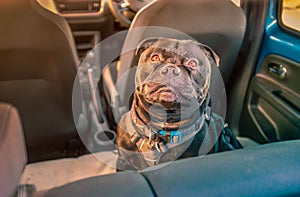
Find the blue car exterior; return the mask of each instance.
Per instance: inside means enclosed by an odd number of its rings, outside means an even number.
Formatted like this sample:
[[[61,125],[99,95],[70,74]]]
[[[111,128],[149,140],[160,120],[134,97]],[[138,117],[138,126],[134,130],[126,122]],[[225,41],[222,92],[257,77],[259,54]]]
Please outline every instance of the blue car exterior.
[[[258,71],[261,64],[264,59],[267,55],[273,54],[288,58],[296,62],[300,63],[300,40],[297,36],[286,31],[280,26],[280,21],[278,13],[279,13],[279,9],[280,3],[282,1],[270,0],[269,3],[268,13],[265,26],[265,31],[262,44],[257,66],[256,71]]]

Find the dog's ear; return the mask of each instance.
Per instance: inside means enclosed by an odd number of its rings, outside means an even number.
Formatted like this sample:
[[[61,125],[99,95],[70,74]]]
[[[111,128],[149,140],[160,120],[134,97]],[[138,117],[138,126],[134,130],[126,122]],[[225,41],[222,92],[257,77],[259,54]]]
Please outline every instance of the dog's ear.
[[[138,55],[139,55],[143,52],[153,44],[161,38],[158,37],[149,37],[151,38],[147,38],[140,42],[137,47],[136,50],[135,54]]]
[[[207,57],[211,57],[214,61],[219,68],[219,66],[220,58],[218,56],[211,48],[206,45],[202,44],[199,43],[199,45],[201,49]]]

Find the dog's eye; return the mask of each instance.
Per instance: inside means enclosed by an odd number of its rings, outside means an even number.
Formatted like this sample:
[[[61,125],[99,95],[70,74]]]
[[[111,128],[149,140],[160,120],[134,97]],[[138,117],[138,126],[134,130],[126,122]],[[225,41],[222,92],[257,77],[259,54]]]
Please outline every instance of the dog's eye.
[[[160,62],[161,60],[160,56],[157,54],[153,54],[150,59],[151,59],[152,62]]]
[[[197,60],[193,59],[191,59],[187,61],[186,64],[187,66],[194,67],[198,66],[198,64]]]

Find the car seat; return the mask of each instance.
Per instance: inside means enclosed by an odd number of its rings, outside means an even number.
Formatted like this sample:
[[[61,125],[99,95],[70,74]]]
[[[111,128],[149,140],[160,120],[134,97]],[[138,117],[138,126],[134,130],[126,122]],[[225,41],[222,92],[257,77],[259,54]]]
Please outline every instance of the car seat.
[[[17,192],[17,186],[21,177],[23,171],[27,161],[27,158],[23,133],[22,127],[18,112],[12,105],[5,103],[0,103],[0,158],[1,156],[0,165],[0,196],[14,196]]]
[[[196,40],[211,47],[217,53],[220,58],[220,70],[224,83],[226,84],[233,70],[234,64],[239,52],[243,40],[246,27],[246,18],[243,10],[230,0],[191,0],[187,1],[177,0],[159,0],[151,3],[138,12],[131,25],[124,42],[123,46],[117,71],[117,76],[112,83],[109,76],[110,74],[107,68],[104,73],[104,83],[107,85],[106,92],[110,92],[107,100],[111,101],[112,111],[117,120],[129,108],[130,98],[135,86],[134,83],[134,73],[126,78],[125,73],[137,64],[137,57],[133,49],[144,39],[150,37],[161,37],[182,38],[182,34],[186,34]],[[116,88],[119,92],[113,96],[110,90],[114,88],[110,85],[119,80],[123,80]],[[159,28],[169,28],[173,31],[162,30]],[[139,28],[143,29],[141,31],[137,30]],[[113,98],[117,94],[118,98]]]
[[[46,145],[60,141],[68,140],[70,138],[76,136],[76,131],[72,115],[72,91],[73,83],[76,73],[76,68],[79,64],[72,34],[69,26],[64,18],[54,14],[40,6],[36,0],[12,0],[12,1],[0,1],[0,21],[1,25],[0,32],[0,100],[11,103],[18,108],[23,122],[26,143],[28,147],[39,145]]]

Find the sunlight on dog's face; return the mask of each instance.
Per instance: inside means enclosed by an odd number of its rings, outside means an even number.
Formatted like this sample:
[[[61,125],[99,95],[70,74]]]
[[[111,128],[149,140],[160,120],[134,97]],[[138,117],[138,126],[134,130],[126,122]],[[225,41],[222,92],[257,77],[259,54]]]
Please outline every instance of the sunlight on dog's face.
[[[149,103],[160,103],[167,108],[175,105],[176,103],[182,105],[180,106],[189,105],[193,101],[201,104],[204,100],[207,94],[210,83],[211,70],[211,66],[205,50],[200,44],[190,40],[178,40],[166,38],[157,38],[144,41],[138,50],[142,52],[140,57],[136,75],[136,90],[141,97]]]

